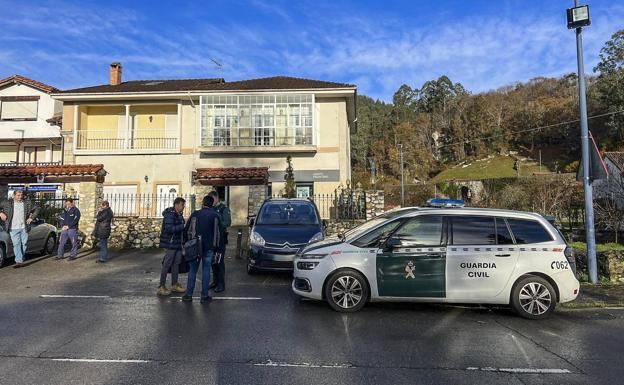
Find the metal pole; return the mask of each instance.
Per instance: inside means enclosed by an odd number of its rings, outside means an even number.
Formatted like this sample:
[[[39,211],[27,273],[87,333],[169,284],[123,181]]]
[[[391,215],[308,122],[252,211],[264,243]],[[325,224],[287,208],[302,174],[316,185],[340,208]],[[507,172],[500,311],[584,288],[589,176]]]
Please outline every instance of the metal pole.
[[[581,136],[582,152],[583,178],[585,209],[585,222],[586,234],[587,254],[589,277],[591,283],[598,283],[595,241],[594,216],[592,192],[592,186],[590,181],[589,144],[589,137],[586,102],[586,90],[584,74],[583,49],[582,42],[582,29],[580,26],[576,31],[577,60],[578,70],[579,105],[580,113]],[[575,0],[575,7],[579,5],[579,0]]]
[[[403,145],[399,143],[400,166],[401,180],[401,207],[404,207],[404,171],[403,150]]]

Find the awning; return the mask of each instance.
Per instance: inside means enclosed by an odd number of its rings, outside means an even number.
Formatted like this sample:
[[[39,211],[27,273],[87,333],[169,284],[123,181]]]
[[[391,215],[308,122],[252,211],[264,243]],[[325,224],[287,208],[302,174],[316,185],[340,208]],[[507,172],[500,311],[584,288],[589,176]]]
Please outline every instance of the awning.
[[[203,185],[220,186],[234,186],[257,185],[267,185],[269,176],[268,171],[268,167],[249,167],[245,168],[199,168],[192,174],[195,181]]]
[[[104,169],[102,164],[55,165],[17,165],[0,166],[0,184],[17,183],[66,183],[86,181],[92,181],[103,182],[107,173]]]

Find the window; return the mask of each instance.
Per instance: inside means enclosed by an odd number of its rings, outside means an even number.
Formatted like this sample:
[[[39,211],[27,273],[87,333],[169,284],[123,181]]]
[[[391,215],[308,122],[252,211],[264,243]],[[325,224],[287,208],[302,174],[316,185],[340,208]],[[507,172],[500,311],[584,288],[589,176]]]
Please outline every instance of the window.
[[[269,201],[263,205],[258,215],[256,225],[317,225],[321,222],[318,217],[316,209],[312,203],[304,201]]]
[[[400,219],[395,221],[389,222],[371,231],[351,243],[355,246],[363,248],[368,247],[376,247],[380,241],[385,240],[401,223]]]
[[[275,95],[205,95],[200,98],[201,111],[201,127],[202,145],[207,146],[273,146],[296,145],[311,145],[313,141],[313,94],[277,94]]]
[[[496,236],[495,221],[493,217],[481,216],[452,216],[452,227],[453,245],[479,245],[496,244]]]
[[[520,244],[528,244],[552,241],[553,239],[546,229],[537,221],[520,219],[516,219],[506,218],[517,243]]]
[[[0,103],[0,120],[36,120],[37,116],[38,102],[37,100],[18,101],[8,100],[2,100]]]
[[[442,236],[443,216],[431,216],[428,215],[415,217],[407,221],[392,237],[398,238],[402,241],[402,245],[407,246],[438,246],[442,244]]]
[[[503,218],[496,218],[497,243],[501,245],[514,244],[513,240],[506,223]]]

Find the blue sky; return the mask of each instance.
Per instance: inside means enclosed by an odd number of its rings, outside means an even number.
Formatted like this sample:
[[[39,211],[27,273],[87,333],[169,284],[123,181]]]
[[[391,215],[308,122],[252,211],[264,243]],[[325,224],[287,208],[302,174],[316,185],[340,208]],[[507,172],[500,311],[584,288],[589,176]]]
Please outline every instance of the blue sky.
[[[402,83],[419,88],[425,81],[445,74],[474,92],[485,91],[539,76],[556,76],[576,70],[574,33],[565,28],[565,8],[573,4],[572,0],[540,0],[334,1],[205,0],[185,1],[0,1],[0,78],[18,73],[61,88],[69,88],[107,83],[109,63],[120,60],[124,67],[124,80],[173,78],[224,77],[226,81],[278,75],[287,75],[357,84],[360,93],[388,101]],[[586,68],[588,73],[597,62],[600,49],[615,31],[624,27],[624,1],[589,0],[593,25],[584,31]],[[216,60],[223,65],[219,69],[210,59]]]

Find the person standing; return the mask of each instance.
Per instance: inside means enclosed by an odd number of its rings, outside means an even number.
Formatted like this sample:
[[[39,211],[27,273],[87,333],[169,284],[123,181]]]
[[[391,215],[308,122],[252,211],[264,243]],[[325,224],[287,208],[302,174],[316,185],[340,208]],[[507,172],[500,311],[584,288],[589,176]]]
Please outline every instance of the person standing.
[[[75,207],[73,198],[70,197],[65,200],[66,208],[62,216],[61,216],[63,225],[60,237],[56,260],[64,259],[65,246],[68,240],[70,241],[72,246],[71,248],[69,260],[72,261],[77,258],[78,240],[78,228],[81,215],[80,210],[76,207]]]
[[[216,260],[214,264],[214,281],[211,286],[216,294],[225,290],[225,251],[228,240],[228,229],[231,224],[231,213],[229,208],[225,203],[220,200],[219,195],[217,191],[211,191],[208,195],[212,197],[214,201],[214,207],[220,217],[220,221],[221,225],[220,229],[222,236],[222,250],[220,255],[216,256]]]
[[[183,215],[184,210],[186,203],[185,199],[178,197],[173,201],[173,206],[166,209],[162,212],[163,217],[159,247],[164,248],[166,252],[162,263],[159,286],[157,293],[158,296],[166,296],[170,295],[172,291],[178,293],[184,293],[185,289],[178,283],[179,268],[182,261],[183,234],[185,225]],[[169,271],[171,271],[171,290],[166,287],[166,279]]]
[[[38,217],[39,208],[28,199],[24,199],[24,193],[20,189],[14,192],[13,198],[0,205],[0,219],[7,224],[7,230],[10,236],[13,247],[15,262],[14,268],[19,268],[24,266],[24,255],[27,250],[28,233],[30,230],[32,221]]]
[[[197,235],[201,236],[202,253],[202,257],[190,261],[190,268],[187,283],[186,293],[182,298],[183,302],[191,302],[195,286],[196,276],[199,269],[200,261],[202,266],[202,279],[201,304],[210,300],[209,291],[212,260],[215,253],[221,252],[222,245],[220,227],[221,229],[220,218],[214,207],[214,199],[209,194],[202,199],[202,208],[194,212],[189,219],[187,226],[187,236],[190,240]]]
[[[111,226],[114,215],[108,201],[104,200],[101,204],[96,216],[96,223],[94,232],[94,236],[98,241],[100,248],[100,255],[96,262],[103,263],[108,262],[108,242],[111,232]]]

